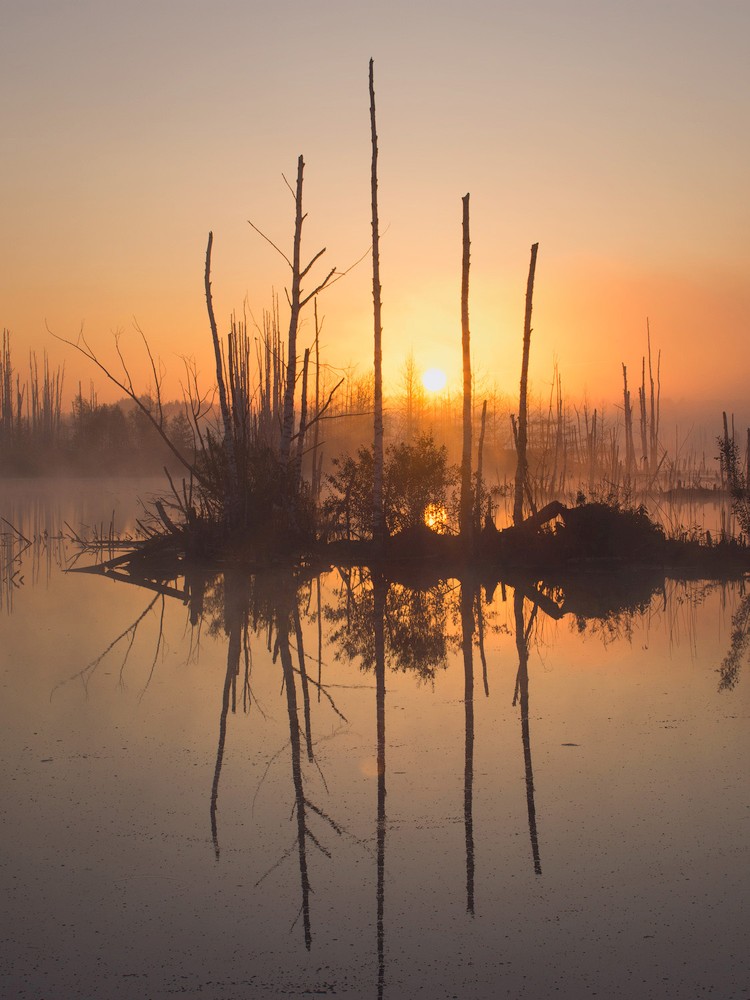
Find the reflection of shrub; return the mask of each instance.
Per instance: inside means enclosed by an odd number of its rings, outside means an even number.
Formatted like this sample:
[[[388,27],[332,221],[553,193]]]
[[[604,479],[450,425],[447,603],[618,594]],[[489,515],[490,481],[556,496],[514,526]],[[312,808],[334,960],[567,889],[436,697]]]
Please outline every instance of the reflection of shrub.
[[[412,672],[424,680],[431,681],[439,671],[447,668],[449,623],[448,616],[455,601],[455,589],[445,580],[426,589],[415,589],[394,583],[386,586],[384,605],[384,635],[387,663],[392,671]],[[359,660],[362,670],[369,671],[375,667],[375,608],[372,580],[366,572],[360,570],[353,573],[346,601],[325,607],[324,614],[331,627],[330,640],[336,659],[348,662]]]
[[[383,495],[386,529],[390,535],[424,523],[425,510],[429,507],[444,507],[456,480],[455,470],[447,465],[447,448],[436,445],[431,435],[422,435],[412,443],[402,442],[389,445],[385,453]],[[330,536],[363,538],[371,536],[373,475],[373,453],[371,448],[360,447],[355,457],[347,456],[333,460],[334,472],[328,476],[329,494],[323,505],[323,520]]]

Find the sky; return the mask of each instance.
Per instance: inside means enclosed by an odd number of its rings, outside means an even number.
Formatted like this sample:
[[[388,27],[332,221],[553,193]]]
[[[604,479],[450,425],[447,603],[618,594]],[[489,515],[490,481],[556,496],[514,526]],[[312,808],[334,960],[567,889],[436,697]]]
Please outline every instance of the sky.
[[[31,349],[65,365],[68,390],[95,377],[100,400],[116,398],[90,366],[47,332],[74,339],[81,328],[102,358],[114,365],[113,335],[118,331],[137,378],[147,379],[134,322],[140,326],[165,367],[166,394],[178,396],[183,357],[194,357],[206,383],[211,382],[212,360],[202,280],[207,233],[214,232],[213,289],[219,328],[226,331],[233,310],[259,317],[290,280],[286,262],[249,226],[249,219],[286,252],[291,248],[294,205],[282,177],[294,180],[298,155],[305,157],[306,256],[327,249],[314,274],[347,269],[366,253],[370,240],[370,154],[368,60],[374,57],[378,125],[385,376],[393,391],[410,349],[419,368],[442,367],[454,389],[460,384],[461,197],[470,191],[472,256],[470,307],[473,361],[482,383],[514,395],[518,387],[525,289],[531,243],[539,242],[531,355],[531,386],[546,395],[557,363],[566,396],[618,404],[624,362],[634,384],[646,346],[646,320],[661,358],[663,396],[681,404],[742,410],[747,398],[750,313],[750,59],[750,2],[723,0],[577,0],[343,3],[164,0],[113,2],[109,0],[0,0],[0,325],[10,330],[17,366]],[[332,367],[368,373],[372,354],[371,264],[366,258],[320,298],[325,358]],[[311,340],[310,312],[301,331],[301,347]]]

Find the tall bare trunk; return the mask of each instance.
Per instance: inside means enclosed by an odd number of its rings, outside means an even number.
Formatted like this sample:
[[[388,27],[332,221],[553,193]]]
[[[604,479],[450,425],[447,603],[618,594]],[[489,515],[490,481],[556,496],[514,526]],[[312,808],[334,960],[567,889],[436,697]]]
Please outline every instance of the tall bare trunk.
[[[658,467],[658,449],[660,397],[660,350],[657,356],[656,388],[653,374],[651,345],[650,338],[650,325],[647,317],[647,334],[648,362],[650,389],[650,412],[649,435],[649,466],[651,475],[654,476]]]
[[[517,467],[515,485],[513,522],[517,525],[523,521],[523,496],[528,474],[527,453],[527,412],[528,372],[530,345],[533,290],[538,247],[538,242],[531,246],[530,264],[527,282],[520,391],[517,448]]]
[[[301,236],[304,217],[302,211],[302,195],[304,164],[302,154],[298,159],[298,164],[295,197],[295,228],[292,264],[292,283],[290,299],[290,319],[287,346],[287,360],[280,453],[281,462],[285,466],[289,462],[294,423],[294,407],[296,376],[296,344],[300,310],[301,274],[300,256],[301,252]]]
[[[624,422],[625,422],[625,469],[626,481],[629,485],[633,475],[634,453],[631,400],[627,379],[627,369],[624,363],[622,364],[623,376]]]
[[[470,346],[469,313],[468,306],[470,255],[469,206],[470,194],[463,196],[462,241],[461,323],[462,331],[463,385],[463,442],[461,472],[461,490],[459,524],[461,536],[469,541],[472,536],[472,512],[473,506],[471,484],[472,418],[472,392]]]
[[[224,445],[226,450],[228,474],[227,491],[227,503],[225,507],[225,514],[230,526],[235,528],[239,510],[239,489],[234,437],[224,377],[222,357],[212,300],[210,274],[213,233],[209,232],[206,254],[205,273],[205,292],[215,358],[217,381],[224,434]]]
[[[377,173],[377,162],[378,154],[375,103],[373,63],[371,58],[369,65],[369,87],[372,155],[371,162],[372,253],[373,269],[374,347],[374,457],[373,480],[373,514],[372,519],[373,539],[376,545],[382,545],[385,534],[383,503],[383,478],[384,456],[383,431],[381,291],[379,260],[379,232],[377,190],[378,186]]]
[[[646,394],[645,379],[645,355],[642,358],[642,381],[639,390],[639,404],[640,426],[641,448],[641,460],[644,470],[648,468],[648,447],[647,424]]]
[[[320,327],[318,322],[317,298],[314,303],[315,337],[314,343],[315,357],[315,423],[313,433],[312,460],[312,493],[313,501],[317,506],[320,490],[320,482],[318,466],[319,434],[319,422],[318,418],[320,411],[320,358],[319,349]]]
[[[477,476],[475,506],[475,513],[474,517],[476,530],[481,530],[481,517],[482,513],[481,508],[483,492],[483,450],[485,437],[487,406],[487,399],[483,401],[477,459]]]
[[[306,348],[304,354],[302,384],[302,394],[301,401],[300,422],[297,440],[296,457],[296,476],[298,483],[301,481],[302,459],[303,458],[305,437],[307,426],[307,408],[308,380],[310,349]]]

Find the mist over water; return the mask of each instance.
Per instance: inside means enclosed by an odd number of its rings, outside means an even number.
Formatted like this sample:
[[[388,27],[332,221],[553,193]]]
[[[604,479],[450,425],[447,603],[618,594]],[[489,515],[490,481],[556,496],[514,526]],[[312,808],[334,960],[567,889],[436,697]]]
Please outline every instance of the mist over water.
[[[98,526],[132,530],[145,485],[75,484],[2,487],[3,640],[0,655],[3,838],[0,994],[4,997],[266,997],[320,994],[372,997],[744,997],[748,978],[743,901],[747,893],[748,663],[738,630],[747,632],[748,597],[742,584],[640,580],[628,586],[600,577],[566,593],[520,583],[481,588],[470,580],[437,580],[421,591],[359,572],[251,577],[240,572],[141,582],[62,572],[78,555],[64,527]]]

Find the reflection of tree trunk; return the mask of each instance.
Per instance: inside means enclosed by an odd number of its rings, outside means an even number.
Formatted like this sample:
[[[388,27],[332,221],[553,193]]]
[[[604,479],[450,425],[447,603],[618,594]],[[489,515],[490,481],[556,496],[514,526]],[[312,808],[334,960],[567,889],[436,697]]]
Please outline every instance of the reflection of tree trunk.
[[[318,646],[318,702],[320,702],[321,695],[322,673],[322,658],[323,638],[322,615],[321,590],[320,576],[318,575],[316,579],[317,605]]]
[[[198,625],[203,615],[206,579],[204,574],[198,571],[194,571],[187,559],[185,565],[185,599],[189,605],[190,625],[194,628]]]
[[[384,987],[385,960],[384,955],[384,877],[386,822],[385,800],[386,796],[385,765],[385,630],[384,622],[386,590],[386,585],[380,577],[373,580],[374,616],[374,638],[376,689],[377,751],[377,819],[376,823],[377,839],[377,945],[378,967],[378,1000],[382,1000]]]
[[[289,722],[293,780],[298,831],[297,835],[302,898],[302,909],[306,949],[311,948],[311,935],[309,905],[310,886],[307,867],[306,846],[306,804],[304,794],[301,763],[301,747],[295,679],[289,636],[289,617],[287,611],[278,616],[278,647],[284,676]]]
[[[478,589],[476,595],[477,617],[479,654],[482,666],[483,684],[486,697],[489,697],[487,666],[484,641],[484,624],[481,589]]]
[[[314,757],[312,744],[310,706],[309,687],[306,667],[301,623],[298,609],[295,605],[293,614],[298,653],[299,666],[303,699],[303,708],[305,724],[307,759],[312,762]]]
[[[523,596],[517,589],[514,596],[514,604],[516,643],[519,659],[519,666],[517,680],[517,691],[520,696],[522,739],[524,759],[529,830],[535,873],[541,875],[541,866],[537,830],[530,738],[529,719],[528,637],[525,630],[523,609],[524,601]]]
[[[473,829],[473,777],[474,733],[473,672],[473,628],[474,624],[473,609],[474,596],[465,584],[461,585],[462,646],[465,677],[465,761],[464,810],[466,853],[466,879],[467,911],[474,915],[474,852]]]
[[[219,785],[224,753],[230,697],[234,682],[239,670],[243,624],[241,611],[239,605],[235,608],[231,607],[232,602],[228,600],[225,610],[225,627],[229,637],[227,660],[227,667],[222,695],[222,702],[219,727],[219,737],[212,788],[210,810],[212,836],[215,854],[217,861],[220,853],[218,839],[217,809]]]

